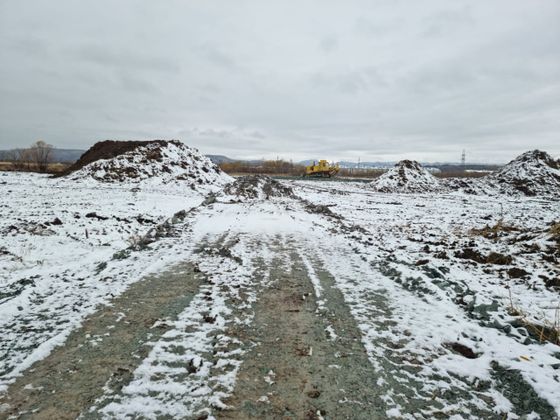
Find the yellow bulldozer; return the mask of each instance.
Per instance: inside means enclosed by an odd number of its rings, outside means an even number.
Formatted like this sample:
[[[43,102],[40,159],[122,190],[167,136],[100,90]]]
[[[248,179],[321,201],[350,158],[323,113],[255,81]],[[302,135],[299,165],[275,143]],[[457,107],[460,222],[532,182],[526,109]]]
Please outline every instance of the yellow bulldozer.
[[[331,164],[326,160],[320,160],[317,165],[314,161],[312,165],[306,166],[305,171],[304,177],[333,177],[338,173],[340,169],[338,164]]]

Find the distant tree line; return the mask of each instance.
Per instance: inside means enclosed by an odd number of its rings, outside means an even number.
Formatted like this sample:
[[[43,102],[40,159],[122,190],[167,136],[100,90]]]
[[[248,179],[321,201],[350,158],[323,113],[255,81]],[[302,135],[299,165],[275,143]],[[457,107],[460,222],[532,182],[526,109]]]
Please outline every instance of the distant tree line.
[[[305,167],[302,165],[280,159],[274,160],[266,160],[258,162],[235,161],[231,162],[224,162],[219,164],[222,170],[230,174],[257,174],[280,175],[284,175],[297,176],[302,175],[305,171]]]
[[[39,140],[27,148],[20,148],[7,151],[4,159],[11,164],[13,170],[20,171],[30,171],[47,172],[52,159],[53,146],[41,140]]]
[[[294,164],[293,162],[280,159],[274,160],[265,160],[257,162],[243,161],[224,162],[219,164],[223,171],[230,174],[258,174],[275,175],[302,176],[305,172],[305,166],[301,164]],[[338,175],[344,177],[369,178],[373,178],[377,177],[385,171],[376,169],[358,169],[354,168],[349,169],[341,168]]]

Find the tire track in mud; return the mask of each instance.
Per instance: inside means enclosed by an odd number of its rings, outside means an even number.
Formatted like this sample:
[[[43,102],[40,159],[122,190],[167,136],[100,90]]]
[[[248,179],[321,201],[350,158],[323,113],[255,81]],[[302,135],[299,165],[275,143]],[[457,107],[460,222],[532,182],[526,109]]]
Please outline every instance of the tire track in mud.
[[[213,409],[219,410],[224,407],[222,400],[231,394],[238,368],[242,363],[246,348],[253,345],[242,341],[243,335],[239,334],[252,320],[256,291],[261,290],[266,279],[259,267],[268,266],[265,255],[256,256],[259,252],[267,255],[267,247],[258,239],[228,233],[217,236],[208,235],[193,255],[193,260],[207,279],[189,305],[172,323],[173,327],[156,341],[147,356],[133,373],[131,380],[120,389],[107,392],[94,403],[87,412],[82,413],[81,419],[114,418],[204,418],[212,413]]]
[[[301,244],[289,243],[278,247],[277,253],[286,257],[283,261],[279,259],[269,269],[269,287],[262,292],[255,306],[255,319],[244,333],[246,340],[258,343],[245,357],[237,377],[236,386],[231,397],[225,401],[231,408],[215,414],[217,418],[230,419],[265,418],[295,418],[302,419],[337,418],[368,419],[385,417],[385,405],[376,390],[377,377],[361,342],[361,334],[345,302],[341,292],[324,276],[317,276],[316,270],[307,258],[299,250]]]
[[[104,391],[104,387],[117,390],[130,380],[132,373],[149,351],[148,342],[156,340],[170,328],[165,322],[176,317],[189,303],[197,292],[204,279],[190,263],[182,263],[160,274],[151,276],[133,284],[123,293],[84,321],[81,327],[70,334],[64,345],[55,349],[49,356],[33,365],[9,387],[6,393],[0,396],[0,418],[64,419],[75,418],[95,401]]]

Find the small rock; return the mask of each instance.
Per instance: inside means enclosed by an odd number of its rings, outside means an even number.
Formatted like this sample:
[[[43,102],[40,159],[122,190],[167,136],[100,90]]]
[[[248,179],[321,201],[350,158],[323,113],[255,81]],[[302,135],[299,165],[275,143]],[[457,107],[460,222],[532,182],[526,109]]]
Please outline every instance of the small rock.
[[[321,395],[321,392],[315,389],[307,392],[307,396],[310,398],[316,399],[317,398]]]
[[[514,267],[507,270],[507,274],[508,274],[510,278],[522,278],[527,277],[530,273],[525,270],[521,268]]]
[[[470,359],[474,359],[479,357],[479,355],[475,353],[472,349],[465,345],[458,343],[446,343],[446,346],[455,352],[460,354],[465,357]]]

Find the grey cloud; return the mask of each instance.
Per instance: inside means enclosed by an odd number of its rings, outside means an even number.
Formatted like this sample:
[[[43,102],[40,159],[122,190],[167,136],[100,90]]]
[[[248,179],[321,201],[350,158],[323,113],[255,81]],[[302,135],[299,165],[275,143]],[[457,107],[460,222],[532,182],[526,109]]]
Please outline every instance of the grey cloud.
[[[526,149],[540,147],[558,156],[560,124],[560,4],[556,0],[471,2],[466,0],[427,0],[421,3],[389,0],[318,1],[278,3],[249,0],[243,3],[128,0],[87,2],[32,0],[0,3],[0,149],[17,146],[42,138],[60,147],[87,147],[97,140],[107,138],[179,138],[205,152],[252,158],[262,157],[352,159],[416,157],[424,159],[457,160],[464,147],[471,159],[505,161]]]
[[[422,35],[429,37],[445,36],[450,32],[455,30],[459,27],[467,27],[472,28],[476,22],[472,16],[472,7],[469,5],[464,5],[457,8],[439,11],[423,20],[424,25],[425,25],[422,31]]]
[[[145,70],[163,72],[178,72],[180,68],[176,61],[170,58],[163,57],[157,54],[143,54],[134,50],[118,49],[112,46],[92,44],[80,45],[69,49],[66,54],[70,59],[87,62],[103,66],[129,69],[137,71]],[[137,51],[142,51],[141,45]]]
[[[319,45],[321,49],[325,52],[329,53],[337,49],[338,47],[338,39],[334,36],[327,36],[323,38],[322,38]]]
[[[235,61],[232,57],[216,48],[208,45],[205,45],[198,48],[199,53],[206,59],[211,63],[219,67],[231,70],[238,66]]]
[[[4,48],[10,49],[13,53],[17,55],[32,56],[43,57],[47,54],[48,50],[48,46],[45,42],[38,38],[32,36],[27,38],[19,38],[11,40],[4,41],[5,45]]]

